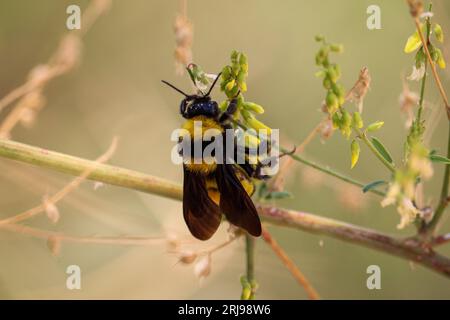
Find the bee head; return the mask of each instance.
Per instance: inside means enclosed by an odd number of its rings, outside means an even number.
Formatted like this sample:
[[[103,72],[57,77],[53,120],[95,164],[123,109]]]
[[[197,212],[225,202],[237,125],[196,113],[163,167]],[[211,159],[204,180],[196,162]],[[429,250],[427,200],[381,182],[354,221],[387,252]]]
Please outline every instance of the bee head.
[[[187,97],[181,101],[180,108],[180,113],[184,118],[189,119],[193,117],[202,115],[207,117],[216,118],[219,114],[219,110],[217,102],[211,100],[210,96],[190,96],[192,97]]]
[[[195,116],[203,115],[207,117],[217,117],[219,114],[219,110],[217,102],[211,100],[210,94],[221,74],[219,74],[214,81],[211,86],[209,90],[206,94],[202,95],[189,95],[184,92],[173,85],[163,80],[161,81],[186,97],[181,101],[180,106],[180,113],[184,118],[189,119]]]

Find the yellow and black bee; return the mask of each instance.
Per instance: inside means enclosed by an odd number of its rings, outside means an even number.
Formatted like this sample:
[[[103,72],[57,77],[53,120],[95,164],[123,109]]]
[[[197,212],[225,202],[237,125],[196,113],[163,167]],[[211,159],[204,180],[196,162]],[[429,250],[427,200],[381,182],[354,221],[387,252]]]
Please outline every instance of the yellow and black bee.
[[[184,175],[183,192],[183,213],[185,221],[192,235],[201,240],[207,240],[215,233],[220,224],[223,213],[229,222],[244,229],[253,236],[261,236],[261,223],[254,204],[250,197],[253,193],[255,188],[252,178],[262,179],[266,177],[261,174],[261,166],[248,163],[248,161],[242,164],[230,163],[226,161],[222,163],[212,162],[205,162],[203,158],[200,163],[188,162],[183,164]],[[202,133],[209,129],[214,129],[222,135],[223,143],[226,143],[227,136],[224,129],[232,129],[231,119],[237,108],[237,103],[236,99],[231,100],[224,112],[220,111],[217,102],[211,100],[210,94],[220,75],[219,74],[206,94],[197,94],[189,95],[167,82],[163,82],[186,97],[180,103],[180,113],[187,120],[182,127],[192,138],[190,142],[194,143],[194,121],[200,121]],[[206,147],[208,142],[203,140],[201,144],[202,148]]]

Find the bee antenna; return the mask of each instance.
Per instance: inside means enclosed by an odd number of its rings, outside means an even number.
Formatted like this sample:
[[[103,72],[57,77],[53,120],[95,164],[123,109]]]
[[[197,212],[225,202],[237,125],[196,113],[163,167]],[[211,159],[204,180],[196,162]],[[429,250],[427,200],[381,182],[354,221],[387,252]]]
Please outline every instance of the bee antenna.
[[[178,92],[187,97],[189,97],[189,95],[185,93],[181,90],[176,87],[168,82],[164,80],[160,80],[163,81],[161,82],[167,85]]]
[[[220,77],[221,76],[221,72],[220,72],[215,79],[212,84],[208,92],[204,95],[205,97],[210,95],[210,94],[216,83]]]

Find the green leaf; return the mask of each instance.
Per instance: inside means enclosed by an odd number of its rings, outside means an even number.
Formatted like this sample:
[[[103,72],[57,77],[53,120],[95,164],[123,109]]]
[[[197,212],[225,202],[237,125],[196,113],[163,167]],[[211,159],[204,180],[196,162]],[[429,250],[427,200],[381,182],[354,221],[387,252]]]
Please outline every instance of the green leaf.
[[[383,180],[377,180],[365,185],[362,189],[362,191],[365,193],[377,187],[378,186],[382,185],[387,184],[387,182]]]
[[[292,198],[292,194],[290,192],[284,191],[276,191],[268,193],[265,197],[265,199],[275,199],[280,200],[278,199]]]
[[[450,164],[450,159],[444,156],[434,154],[430,154],[429,157],[430,160],[434,162],[444,163],[446,164]]]
[[[267,194],[268,188],[266,183],[264,182],[262,182],[259,187],[257,192],[258,198],[264,198]]]
[[[373,137],[371,138],[373,145],[377,150],[389,163],[393,163],[393,160],[390,154],[387,150],[386,148],[377,138]]]

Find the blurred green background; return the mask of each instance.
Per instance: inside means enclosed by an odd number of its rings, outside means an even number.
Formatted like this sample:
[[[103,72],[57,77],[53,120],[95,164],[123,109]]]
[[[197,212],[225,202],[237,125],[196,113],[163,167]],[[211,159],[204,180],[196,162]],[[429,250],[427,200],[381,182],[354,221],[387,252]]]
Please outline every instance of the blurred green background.
[[[372,77],[371,88],[365,100],[364,115],[366,122],[385,120],[385,126],[377,134],[399,161],[406,132],[398,101],[402,88],[401,76],[410,74],[414,56],[403,54],[404,43],[414,27],[405,2],[399,0],[293,1],[210,1],[188,0],[188,15],[194,24],[194,60],[210,73],[216,73],[227,63],[231,49],[242,50],[248,54],[250,64],[247,99],[261,104],[267,110],[262,119],[273,128],[280,128],[282,136],[294,143],[302,140],[321,119],[320,107],[324,92],[319,79],[315,78],[314,54],[318,47],[313,36],[322,32],[328,40],[345,44],[345,54],[333,56],[343,69],[342,84],[351,89],[361,67],[368,66]],[[115,134],[120,137],[119,147],[110,163],[181,182],[182,170],[170,162],[171,132],[183,122],[178,112],[180,96],[161,85],[160,80],[166,79],[189,91],[189,79],[175,75],[173,52],[175,47],[173,24],[179,8],[179,1],[134,1],[114,1],[109,12],[101,17],[85,37],[82,63],[77,69],[51,82],[45,91],[48,101],[31,129],[18,126],[11,135],[14,140],[82,157],[94,159],[105,150]],[[193,272],[193,266],[177,265],[177,257],[160,244],[136,247],[63,243],[61,254],[57,258],[52,256],[44,240],[0,230],[0,299],[66,298],[234,299],[240,296],[239,278],[245,271],[244,243],[240,240],[213,255],[212,274],[200,284]],[[450,281],[440,275],[404,260],[337,240],[279,227],[270,227],[272,233],[325,299],[450,299]],[[180,202],[110,186],[93,191],[93,182],[87,182],[57,205],[62,216],[57,225],[51,225],[44,214],[26,223],[36,227],[77,235],[163,235],[169,231],[185,237],[189,234],[183,222]],[[0,96],[4,95],[23,82],[32,67],[47,60],[65,33],[66,7],[71,3],[85,8],[89,1],[49,1],[2,0],[0,4]],[[290,173],[287,189],[295,195],[293,199],[279,201],[279,205],[309,212],[404,236],[414,234],[413,226],[398,232],[399,215],[393,207],[381,209],[377,196],[358,197],[359,190],[352,190],[328,177],[317,186],[310,185],[312,172],[297,163]],[[23,211],[39,203],[43,195],[59,190],[71,177],[0,158],[0,217],[4,218]],[[324,143],[317,139],[306,149],[305,156],[366,182],[389,177],[385,169],[363,146],[359,165],[350,172],[349,143],[338,133]],[[256,276],[260,286],[257,299],[306,299],[305,292],[264,242],[258,239]],[[82,290],[66,290],[66,266],[76,264],[82,268]],[[449,36],[450,4],[444,1],[434,1],[435,18]],[[381,6],[382,29],[370,31],[366,26],[366,9],[371,3]],[[435,165],[435,177],[426,184],[426,202],[437,202],[443,166]],[[442,115],[429,146],[444,153],[447,127]],[[371,264],[381,266],[382,290],[368,290],[366,268]],[[433,82],[429,81],[426,97],[428,116],[433,108],[443,108]],[[226,240],[226,224],[209,243],[192,242],[192,248],[204,248]],[[445,87],[449,88],[449,70],[441,72]],[[450,246],[438,248],[440,252],[450,255]],[[448,218],[440,230],[450,230]],[[412,83],[411,89],[418,91],[418,83]],[[213,96],[222,100],[217,89]],[[0,121],[8,114],[2,111]]]

